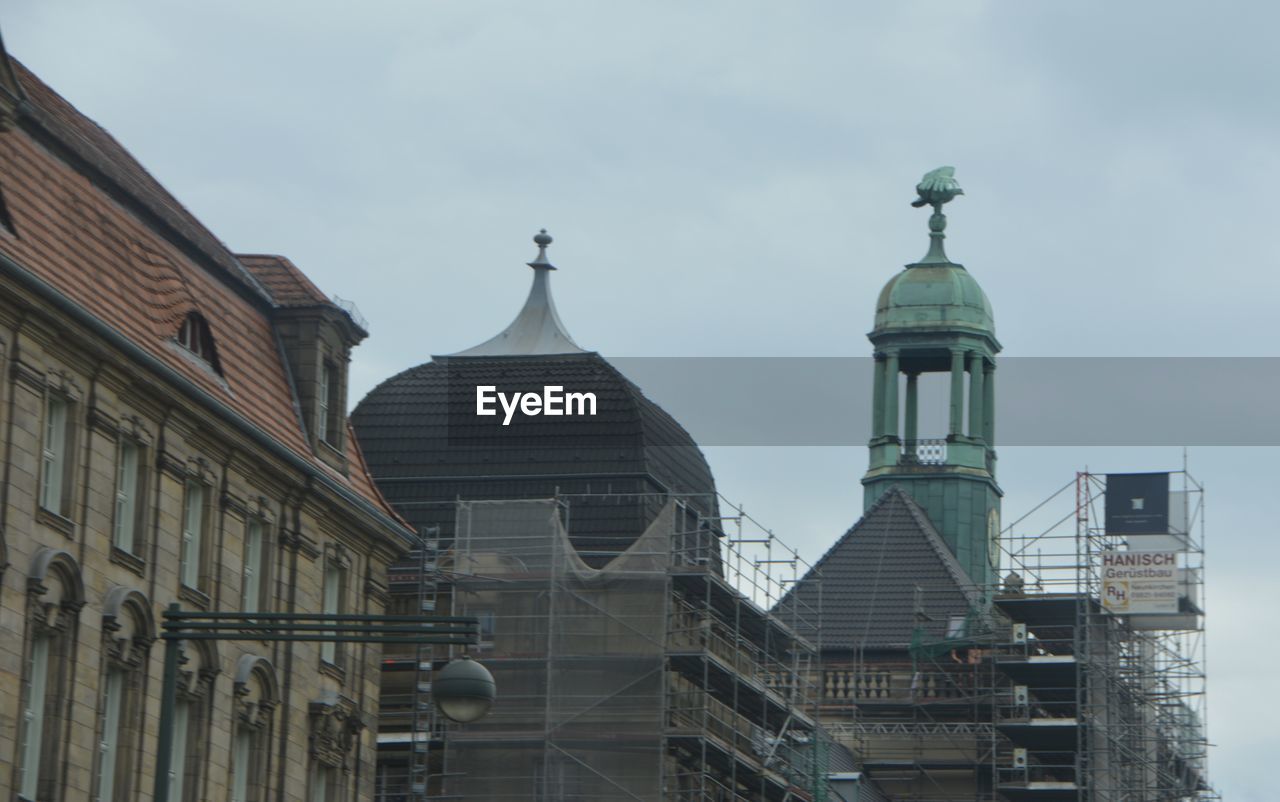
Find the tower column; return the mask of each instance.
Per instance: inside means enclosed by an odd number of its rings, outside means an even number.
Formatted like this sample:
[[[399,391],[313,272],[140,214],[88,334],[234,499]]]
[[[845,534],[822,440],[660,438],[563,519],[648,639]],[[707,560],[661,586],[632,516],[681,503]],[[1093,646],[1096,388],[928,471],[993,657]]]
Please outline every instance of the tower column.
[[[898,390],[899,362],[897,350],[886,351],[885,370],[885,405],[884,409],[885,423],[885,434],[895,438],[899,437]]]
[[[973,352],[970,355],[970,363],[969,436],[975,439],[981,438],[985,429],[984,404],[985,397],[984,384],[984,359],[981,353]]]
[[[988,362],[985,368],[984,395],[984,421],[983,436],[988,448],[994,448],[995,442],[994,432],[995,428],[995,362]]]
[[[955,436],[963,434],[963,420],[964,360],[964,353],[959,349],[951,349],[950,415],[949,420],[949,436]]]
[[[875,354],[873,361],[873,393],[872,410],[873,416],[871,438],[876,439],[885,433],[884,419],[885,397],[885,380],[884,375],[885,361],[880,354]]]
[[[905,407],[905,420],[904,424],[905,432],[906,454],[910,457],[914,457],[918,432],[918,372],[907,372]]]

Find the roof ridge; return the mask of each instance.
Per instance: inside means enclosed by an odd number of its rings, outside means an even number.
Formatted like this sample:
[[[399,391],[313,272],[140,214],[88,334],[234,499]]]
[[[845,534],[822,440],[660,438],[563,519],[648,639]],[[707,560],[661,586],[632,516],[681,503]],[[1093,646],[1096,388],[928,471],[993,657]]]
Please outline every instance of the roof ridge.
[[[806,581],[811,573],[818,570],[839,547],[881,506],[886,503],[891,492],[896,489],[901,490],[899,486],[895,484],[878,497],[846,531],[843,535],[836,540],[819,559],[814,562],[809,572],[797,582],[792,585],[793,589]],[[790,589],[783,599],[790,595]]]
[[[982,594],[976,591],[976,586],[943,540],[925,511],[912,496],[899,485],[893,484],[884,495],[896,491],[900,494],[908,509],[926,535],[926,539],[963,593],[972,601],[978,601]]]
[[[822,625],[831,628],[830,648],[907,648],[911,632],[921,624],[912,622],[912,586],[926,588],[924,607],[934,616],[972,609],[983,597],[969,579],[924,510],[904,486],[892,484],[873,501],[855,523],[815,562],[812,569],[788,590],[776,607],[811,604],[818,593]],[[821,591],[819,583],[835,583]]]
[[[18,59],[4,53],[25,96],[19,107],[19,115],[34,122],[36,126],[109,181],[114,188],[160,221],[189,246],[233,277],[246,290],[269,303],[271,295],[226,245],[180,201],[115,137],[103,126],[85,114]],[[53,103],[53,108],[41,103],[40,94]],[[102,141],[96,141],[90,133],[98,135]]]

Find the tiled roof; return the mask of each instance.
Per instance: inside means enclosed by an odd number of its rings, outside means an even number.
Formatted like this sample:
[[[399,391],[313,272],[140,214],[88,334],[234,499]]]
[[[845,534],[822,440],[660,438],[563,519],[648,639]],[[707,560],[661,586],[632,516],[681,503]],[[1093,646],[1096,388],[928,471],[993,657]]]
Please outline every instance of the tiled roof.
[[[799,603],[820,611],[822,649],[826,650],[895,649],[908,647],[918,626],[931,641],[946,637],[951,616],[965,616],[979,600],[979,593],[968,582],[963,571],[919,505],[901,487],[893,486],[881,496],[855,525],[843,535],[779,603],[780,608]]]
[[[295,412],[293,390],[271,324],[272,299],[262,284],[104,130],[89,120],[15,61],[14,69],[27,95],[16,127],[0,135],[0,185],[18,236],[0,232],[0,254],[50,287],[88,315],[112,329],[235,414],[392,519],[396,515],[376,491],[354,441],[348,448],[349,477],[336,472],[315,457]],[[174,341],[181,323],[193,311],[207,319],[217,346],[221,375],[186,354]]]
[[[202,255],[250,291],[265,296],[263,289],[219,240],[179,202],[108,132],[82,114],[15,59],[8,58],[29,101],[24,113],[34,119],[57,143],[87,163],[90,172],[95,171],[117,185],[147,214],[154,215],[161,224],[170,227]]]
[[[356,406],[351,418],[374,475],[387,498],[416,526],[441,525],[446,538],[452,532],[454,500],[540,498],[578,494],[658,494],[648,498],[615,498],[597,503],[587,499],[571,499],[570,538],[591,565],[603,564],[603,554],[621,552],[642,532],[665,501],[664,492],[701,494],[692,500],[706,516],[718,516],[714,481],[703,454],[682,427],[597,353],[469,357],[445,357],[410,369],[383,382]],[[475,416],[476,385],[494,385],[503,393],[540,391],[546,385],[560,385],[568,392],[592,392],[598,397],[595,417],[517,417],[506,427],[500,417],[482,418]]]
[[[331,305],[330,299],[321,291],[286,257],[273,255],[240,254],[236,257],[259,281],[268,292],[275,303],[280,306],[292,306]]]

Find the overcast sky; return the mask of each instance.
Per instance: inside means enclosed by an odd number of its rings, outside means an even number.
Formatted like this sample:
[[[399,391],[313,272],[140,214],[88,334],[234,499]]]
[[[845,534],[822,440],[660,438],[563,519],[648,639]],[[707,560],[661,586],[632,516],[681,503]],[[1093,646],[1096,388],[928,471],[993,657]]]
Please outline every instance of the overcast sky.
[[[234,251],[287,254],[326,291],[355,301],[370,322],[371,337],[354,354],[352,400],[402,368],[485,341],[511,320],[527,291],[535,230],[550,229],[559,313],[578,343],[611,356],[865,356],[876,292],[902,265],[924,255],[927,213],[908,207],[921,173],[951,163],[967,194],[949,206],[948,252],[979,280],[992,301],[1006,356],[1280,356],[1275,330],[1280,277],[1274,230],[1280,171],[1280,103],[1276,102],[1280,8],[1268,3],[1035,2],[617,2],[104,3],[13,0],[0,14],[7,49],[115,136]],[[1267,625],[1280,609],[1275,501],[1280,448],[1195,447],[1190,467],[1208,485],[1212,777],[1232,800],[1273,799],[1277,729],[1267,715],[1280,648]],[[707,448],[721,488],[814,559],[859,516],[865,448]],[[1007,522],[1070,479],[1075,470],[1176,470],[1181,449],[1020,448],[1000,452]]]

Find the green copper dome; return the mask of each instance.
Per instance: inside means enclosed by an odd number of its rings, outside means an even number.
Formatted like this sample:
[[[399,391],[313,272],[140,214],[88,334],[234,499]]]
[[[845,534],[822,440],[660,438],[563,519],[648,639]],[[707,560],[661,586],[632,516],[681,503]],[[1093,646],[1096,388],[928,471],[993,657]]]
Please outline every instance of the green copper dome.
[[[976,280],[961,266],[953,263],[929,264],[910,265],[895,276],[885,285],[878,298],[873,335],[890,332],[940,328],[967,330],[994,336],[994,320],[990,302]]]

